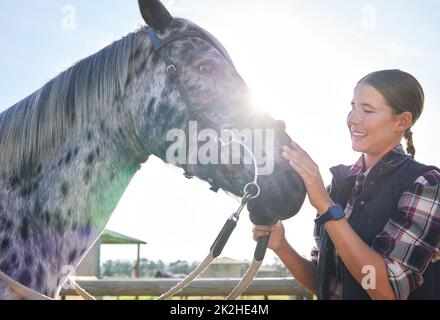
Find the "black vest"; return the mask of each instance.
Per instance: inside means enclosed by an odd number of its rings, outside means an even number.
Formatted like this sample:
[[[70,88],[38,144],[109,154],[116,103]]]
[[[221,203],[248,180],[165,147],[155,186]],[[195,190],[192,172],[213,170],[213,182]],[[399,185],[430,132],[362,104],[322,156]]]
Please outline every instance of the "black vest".
[[[424,173],[433,169],[440,170],[435,167],[426,166],[413,160],[410,156],[397,150],[393,150],[372,168],[364,183],[364,188],[353,204],[353,209],[349,219],[349,224],[365,243],[371,246],[375,238],[384,228],[388,220],[401,214],[398,208],[398,202],[402,194],[409,189],[416,179]],[[335,270],[334,255],[334,246],[324,227],[320,228],[320,250],[317,271],[317,293],[319,299],[328,299],[329,289],[329,277],[339,271],[343,289],[342,299],[357,300],[371,299],[368,294],[350,273],[341,260],[339,270]],[[330,169],[333,175],[331,188],[329,193],[334,202],[341,204],[344,209],[354,186],[356,176],[350,175],[350,167],[341,165]],[[409,299],[440,299],[440,261],[430,263],[423,275],[424,282],[422,286],[409,295]]]

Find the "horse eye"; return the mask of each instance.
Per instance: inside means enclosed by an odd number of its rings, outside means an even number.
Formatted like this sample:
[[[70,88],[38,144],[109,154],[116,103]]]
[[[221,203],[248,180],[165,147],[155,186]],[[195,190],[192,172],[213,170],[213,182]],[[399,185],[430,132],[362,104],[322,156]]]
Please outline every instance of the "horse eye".
[[[207,74],[212,75],[216,73],[216,66],[212,63],[205,63],[200,66],[200,71],[203,73]]]

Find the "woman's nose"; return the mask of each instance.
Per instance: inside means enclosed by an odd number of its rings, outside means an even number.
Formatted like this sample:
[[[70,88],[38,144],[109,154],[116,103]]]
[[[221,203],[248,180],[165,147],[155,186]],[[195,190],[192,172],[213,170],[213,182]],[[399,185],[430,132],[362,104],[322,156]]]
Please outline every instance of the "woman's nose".
[[[360,116],[358,111],[357,111],[355,107],[353,110],[349,112],[347,119],[347,123],[350,124],[358,124],[360,121]]]

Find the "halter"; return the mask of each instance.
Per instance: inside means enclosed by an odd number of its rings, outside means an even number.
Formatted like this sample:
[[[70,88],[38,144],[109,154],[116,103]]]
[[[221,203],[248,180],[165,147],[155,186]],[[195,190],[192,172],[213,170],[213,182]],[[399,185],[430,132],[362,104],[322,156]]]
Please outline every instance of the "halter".
[[[225,143],[218,137],[216,138],[224,145],[238,143],[242,145],[246,151],[250,153],[252,157],[254,165],[254,180],[245,186],[243,192],[244,196],[238,209],[226,222],[213,244],[208,255],[199,266],[180,283],[167,292],[160,296],[158,300],[164,300],[179,292],[206,270],[207,267],[220,255],[236,226],[241,212],[249,200],[259,197],[260,192],[260,188],[257,182],[258,176],[258,166],[255,157],[250,149],[242,142],[233,137],[232,141]],[[192,104],[184,87],[179,77],[179,73],[176,66],[169,57],[166,51],[166,47],[170,44],[184,38],[198,38],[207,41],[220,51],[225,58],[232,64],[230,58],[221,50],[217,44],[200,32],[194,31],[183,32],[169,37],[164,40],[160,39],[152,27],[146,27],[146,31],[150,39],[155,50],[160,56],[165,65],[165,70],[167,75],[170,80],[176,87],[190,114],[191,115],[200,117],[202,115],[192,113]],[[243,278],[226,299],[235,299],[247,288],[255,276],[263,261],[267,248],[270,235],[259,238],[254,255],[254,260]],[[211,178],[211,190],[216,191],[219,189],[218,184]],[[194,176],[185,168],[185,177],[191,178]],[[251,187],[256,188],[256,192],[252,194]],[[209,122],[212,122],[208,119],[203,119]]]

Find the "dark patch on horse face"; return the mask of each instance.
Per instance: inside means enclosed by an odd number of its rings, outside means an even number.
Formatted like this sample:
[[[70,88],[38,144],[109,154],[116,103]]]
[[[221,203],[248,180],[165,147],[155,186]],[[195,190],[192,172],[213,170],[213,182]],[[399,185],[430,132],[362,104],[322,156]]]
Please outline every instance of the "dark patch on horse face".
[[[20,192],[20,195],[24,198],[28,197],[32,190],[32,186],[27,185],[23,186],[23,187]]]
[[[86,170],[85,174],[84,175],[84,180],[86,184],[88,184],[90,180],[91,176],[90,170]]]
[[[15,266],[16,265],[18,261],[18,257],[16,253],[13,253],[11,256],[10,261],[12,266]]]
[[[105,130],[105,126],[104,121],[101,121],[100,125],[100,129],[103,133]]]
[[[40,289],[45,281],[45,273],[43,268],[40,262],[38,265],[36,277],[36,287]]]
[[[90,141],[91,141],[93,135],[91,131],[88,131],[87,134],[87,140]]]
[[[154,65],[158,63],[160,59],[160,55],[156,52],[152,46],[151,45],[149,54],[148,56],[152,58],[150,58],[151,60],[151,64]]]
[[[7,219],[4,225],[4,229],[5,231],[9,231],[11,230],[13,225],[13,222],[14,221],[10,220]]]
[[[55,228],[58,233],[63,233],[65,229],[64,219],[63,218],[61,214],[61,212],[57,212],[55,216]]]
[[[26,270],[22,272],[17,281],[25,286],[30,286],[32,279],[30,274],[28,270]]]
[[[12,221],[7,218],[0,217],[0,231],[4,230],[2,231],[9,232],[11,230],[12,226]]]
[[[135,67],[135,73],[138,78],[144,70],[147,64],[147,59],[144,59],[140,65]]]
[[[1,243],[0,246],[1,250],[5,250],[10,246],[10,242],[9,238],[4,238]]]
[[[68,188],[69,190],[68,184],[65,182],[63,182],[61,186],[61,192],[64,198],[65,197],[66,197],[68,193]]]
[[[18,176],[14,176],[10,178],[9,181],[10,187],[11,189],[15,189],[15,188],[18,184],[19,183],[19,179]]]
[[[154,108],[155,102],[156,104],[156,99],[154,98],[152,98],[148,104],[147,109],[147,117],[150,118]]]
[[[27,241],[29,237],[29,222],[28,218],[24,217],[21,223],[20,230],[20,235],[23,241]]]
[[[34,210],[34,216],[40,216],[41,210],[41,205],[39,201],[37,200],[35,201]]]
[[[95,158],[93,152],[91,152],[88,156],[86,161],[88,165],[91,165],[94,161]]]
[[[81,251],[79,255],[81,257],[85,252],[87,248],[85,246]]]
[[[157,112],[154,117],[154,122],[157,123],[163,119],[164,115],[168,114],[168,112],[172,111],[169,105],[167,104],[160,104],[157,110]]]
[[[75,260],[77,256],[77,250],[73,250],[69,253],[68,262],[70,264],[72,264]]]
[[[91,233],[91,220],[89,219],[84,227],[84,234],[85,236],[89,236]]]
[[[121,136],[125,136],[125,134],[122,128],[120,127],[119,126],[118,131]]]
[[[76,157],[79,151],[79,147],[76,147],[74,151],[74,156]]]
[[[72,158],[72,154],[71,151],[69,151],[66,156],[65,161],[66,166],[68,164],[69,164]]]
[[[43,258],[47,258],[48,254],[48,247],[44,244],[43,243],[41,247],[40,251],[41,249],[41,254]]]
[[[129,87],[132,82],[133,78],[134,78],[132,74],[128,72],[127,77],[124,87],[126,90]],[[118,113],[120,113],[121,109],[119,107]],[[118,100],[119,100],[117,96],[115,99]]]
[[[29,267],[33,264],[33,260],[34,261],[32,256],[30,255],[26,255],[25,260],[25,264],[28,268]]]
[[[3,261],[0,265],[0,271],[1,271],[6,274],[9,275],[10,275],[11,272],[13,268],[10,263],[7,260]]]
[[[142,47],[137,47],[134,53],[131,57],[131,60],[134,61],[138,60],[138,59],[140,56],[143,50]]]
[[[174,110],[172,108],[168,108],[164,114],[163,112],[162,122],[163,126],[162,126],[165,130],[165,132],[169,128],[173,126],[173,124],[181,124],[179,123],[184,121],[185,115],[184,113],[178,113]],[[177,119],[176,117],[177,115]]]
[[[49,226],[51,221],[51,215],[49,211],[45,211],[44,217],[46,222],[46,225]]]

